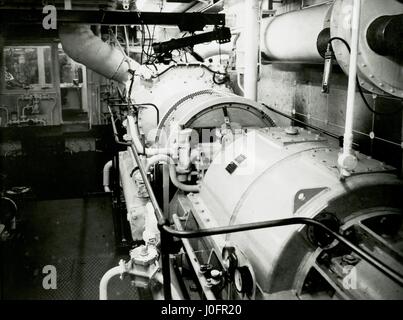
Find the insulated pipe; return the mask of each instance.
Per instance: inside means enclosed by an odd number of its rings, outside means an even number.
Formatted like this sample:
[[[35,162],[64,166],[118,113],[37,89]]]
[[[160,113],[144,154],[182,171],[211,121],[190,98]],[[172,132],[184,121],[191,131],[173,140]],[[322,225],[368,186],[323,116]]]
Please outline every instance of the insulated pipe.
[[[125,84],[130,78],[129,70],[137,70],[140,65],[132,59],[127,57],[121,50],[111,46],[103,41],[93,33],[89,25],[76,25],[62,24],[59,29],[59,36],[64,50],[67,55],[77,62],[82,64],[105,77]]]
[[[342,175],[344,176],[349,174],[357,165],[357,159],[353,154],[353,140],[354,118],[354,112],[357,82],[357,65],[359,46],[359,41],[361,5],[361,0],[354,0],[353,14],[352,19],[352,33],[351,48],[349,68],[348,94],[347,99],[347,103],[345,127],[343,150],[342,154],[339,157],[338,162],[342,170]]]
[[[245,54],[244,77],[244,96],[254,101],[258,100],[257,99],[258,66],[259,46],[259,36],[260,30],[259,25],[260,19],[259,0],[245,0],[244,9],[245,21],[243,38],[245,42]]]
[[[201,44],[194,46],[194,52],[195,52],[201,57],[205,60],[211,57],[221,55],[228,55],[232,53],[232,42],[227,43],[223,44],[220,44],[216,42],[211,42],[213,43],[205,44]]]
[[[104,191],[107,192],[111,192],[110,185],[110,173],[113,165],[112,161],[110,161],[106,163],[103,170],[103,181]]]
[[[114,277],[123,273],[122,271],[122,267],[121,266],[117,266],[107,271],[103,276],[100,282],[99,289],[99,299],[102,300],[108,300],[108,285],[110,280]]]
[[[160,155],[156,155],[147,160],[147,164],[145,170],[148,173],[151,167],[156,164],[160,162],[164,162],[168,164],[169,168],[170,178],[173,184],[179,189],[185,192],[191,192],[196,193],[200,191],[200,186],[198,185],[187,185],[182,183],[178,180],[175,168],[175,164],[172,158],[167,155],[161,154]]]
[[[324,4],[305,9],[286,13],[270,18],[265,18],[262,20],[261,37],[261,49],[268,59],[276,61],[298,62],[317,63],[323,63],[323,59],[317,47],[318,38],[321,32],[328,27],[329,14],[332,7],[330,3]]]

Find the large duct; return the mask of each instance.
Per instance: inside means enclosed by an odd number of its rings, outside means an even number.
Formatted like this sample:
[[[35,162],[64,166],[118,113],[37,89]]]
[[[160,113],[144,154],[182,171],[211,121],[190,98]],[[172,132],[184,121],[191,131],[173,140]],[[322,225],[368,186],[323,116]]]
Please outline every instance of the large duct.
[[[111,46],[103,41],[93,33],[89,25],[70,25],[66,24],[59,27],[59,36],[65,53],[75,61],[84,65],[90,69],[109,79],[124,83],[128,81],[130,76],[129,69],[136,70],[140,65],[132,59],[125,56],[121,50]]]
[[[262,51],[270,60],[279,61],[323,63],[323,58],[317,48],[317,44],[318,38],[322,30],[329,27],[331,4],[327,3],[326,4],[315,6],[310,8],[282,14],[275,17],[263,19],[262,24],[261,45]]]

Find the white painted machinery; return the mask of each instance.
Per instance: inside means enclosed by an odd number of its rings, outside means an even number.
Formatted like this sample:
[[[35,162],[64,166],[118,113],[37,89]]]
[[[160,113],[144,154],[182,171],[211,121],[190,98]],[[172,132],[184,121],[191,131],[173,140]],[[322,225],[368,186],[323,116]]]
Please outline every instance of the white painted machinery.
[[[171,267],[172,293],[174,298],[243,299],[325,299],[401,299],[403,295],[402,276],[402,207],[403,182],[396,176],[394,168],[356,152],[357,164],[347,177],[341,173],[337,158],[341,148],[320,132],[296,127],[277,128],[269,117],[270,110],[263,105],[231,94],[230,89],[213,84],[211,70],[201,65],[172,67],[156,80],[142,83],[137,92],[150,90],[151,101],[160,111],[158,127],[151,125],[156,110],[142,108],[130,111],[126,121],[128,150],[120,154],[120,174],[134,240],[143,240],[145,244],[133,250],[130,262],[122,263],[115,272],[131,274],[143,286],[151,286],[156,298],[162,298],[161,288],[162,278],[159,261],[161,240],[161,222],[154,217],[155,207],[141,171],[147,172],[154,185],[164,187],[156,189],[167,220],[167,228],[181,232],[233,227],[275,221],[284,221],[275,228],[232,232],[190,239],[186,237],[170,242],[168,258]],[[317,221],[339,235],[342,240],[303,220]],[[201,83],[200,88],[189,94],[187,83],[192,87]],[[106,298],[103,285],[101,297]],[[176,86],[167,85],[176,80]],[[138,270],[139,258],[142,272]],[[168,92],[164,88],[175,88]]]
[[[129,95],[122,112],[111,112],[116,141],[127,149],[119,153],[119,177],[124,196],[133,241],[144,242],[130,252],[130,260],[107,272],[101,281],[100,298],[106,300],[108,280],[115,275],[129,274],[137,286],[150,288],[154,298],[239,299],[403,299],[403,184],[392,167],[353,151],[354,98],[357,82],[370,92],[401,97],[402,87],[400,49],[394,45],[396,27],[402,20],[403,5],[401,1],[389,0],[380,7],[380,1],[366,0],[362,7],[347,0],[337,1],[264,20],[261,37],[262,49],[268,59],[275,61],[315,63],[324,61],[326,50],[333,54],[344,72],[349,75],[348,98],[343,150],[322,131],[293,127],[278,128],[269,116],[277,110],[234,94],[224,70],[217,70],[207,64],[174,64],[156,67],[158,74],[146,80],[133,77],[140,68],[138,64],[94,37],[88,28],[64,29],[63,38],[66,45],[89,39],[102,48],[102,54],[114,56],[105,65],[96,60],[95,69],[110,77],[124,81],[133,76],[127,85]],[[256,64],[249,65],[244,71],[248,96],[254,96],[257,84]],[[94,61],[89,53],[80,51],[75,56],[84,61]],[[116,128],[116,116],[121,117],[123,135]],[[279,30],[291,29],[287,40]],[[247,57],[255,57],[257,52],[248,52]],[[106,178],[111,165],[105,166]]]

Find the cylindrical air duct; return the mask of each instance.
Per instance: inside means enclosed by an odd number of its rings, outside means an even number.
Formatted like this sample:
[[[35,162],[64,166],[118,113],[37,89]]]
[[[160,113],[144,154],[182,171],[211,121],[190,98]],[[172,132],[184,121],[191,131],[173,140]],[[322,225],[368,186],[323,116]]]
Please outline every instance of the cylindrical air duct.
[[[127,57],[122,51],[117,48],[113,47],[106,43],[100,38],[94,35],[89,25],[70,25],[66,24],[60,26],[59,35],[65,53],[75,61],[84,65],[90,69],[106,77],[106,78],[115,80],[119,82],[124,83],[128,81],[130,76],[129,69],[137,69],[139,65],[136,61]]]
[[[331,9],[332,5],[328,3],[305,9],[279,15],[275,17],[268,18],[264,18],[262,24],[261,49],[268,59],[276,61],[304,62],[315,63],[323,63],[323,59],[317,47],[318,38],[322,31],[329,27]]]

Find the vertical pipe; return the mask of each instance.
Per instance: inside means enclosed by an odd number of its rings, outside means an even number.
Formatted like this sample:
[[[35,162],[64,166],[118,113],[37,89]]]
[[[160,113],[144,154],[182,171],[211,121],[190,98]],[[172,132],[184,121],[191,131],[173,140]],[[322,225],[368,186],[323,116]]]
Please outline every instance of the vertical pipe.
[[[245,20],[244,30],[245,52],[244,88],[244,96],[252,100],[257,101],[257,92],[258,70],[259,39],[260,30],[259,27],[260,18],[259,11],[259,0],[245,0],[244,6]]]
[[[357,163],[357,160],[353,154],[353,140],[354,118],[355,103],[357,79],[357,62],[359,47],[358,48],[359,40],[360,12],[361,12],[361,0],[354,0],[352,23],[352,30],[351,51],[349,69],[348,91],[347,102],[346,117],[344,139],[343,152],[339,159],[339,164],[344,171],[342,175],[346,175],[350,171],[354,169]]]
[[[110,176],[113,165],[113,163],[112,161],[108,161],[105,165],[103,169],[103,181],[104,191],[107,192],[111,192],[110,185]]]

